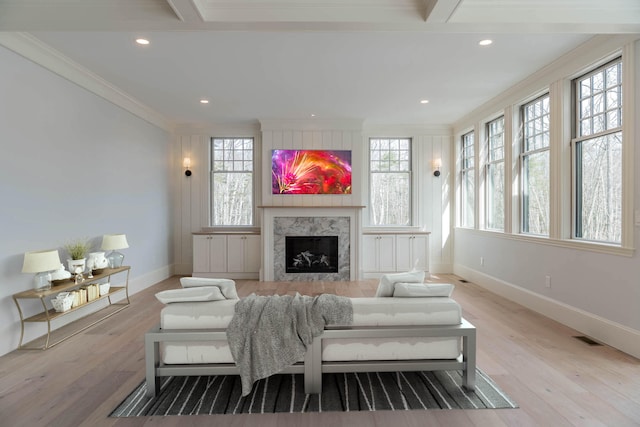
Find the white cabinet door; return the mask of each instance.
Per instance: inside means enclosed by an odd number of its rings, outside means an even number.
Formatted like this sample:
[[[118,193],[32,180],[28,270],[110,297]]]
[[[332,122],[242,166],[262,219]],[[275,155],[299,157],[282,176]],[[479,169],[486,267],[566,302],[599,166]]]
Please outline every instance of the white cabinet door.
[[[193,272],[209,272],[210,247],[210,241],[209,236],[203,235],[194,235],[193,238]]]
[[[395,271],[395,235],[363,235],[363,272],[390,272]]]
[[[383,272],[392,272],[396,270],[395,256],[396,250],[396,240],[394,235],[383,235],[378,237],[378,271]]]
[[[409,271],[413,266],[414,260],[412,248],[413,240],[413,236],[405,235],[397,235],[397,240],[396,265],[399,271]]]
[[[245,256],[244,254],[245,250],[245,242],[246,236],[238,235],[229,235],[227,242],[227,267],[229,272],[244,272]]]
[[[221,235],[212,235],[210,241],[210,259],[209,272],[217,273],[226,271],[227,263],[227,236]]]
[[[411,267],[413,268],[416,260],[418,260],[417,269],[427,272],[429,271],[429,239],[428,235],[415,235],[413,240],[412,251],[412,263]]]
[[[227,246],[227,271],[234,273],[258,273],[261,265],[260,256],[260,236],[254,235],[228,235]]]
[[[419,270],[428,271],[428,236],[424,235],[397,235],[396,243],[397,245],[397,253],[396,266],[399,271],[409,271],[415,267]]]
[[[226,236],[222,235],[197,235],[193,237],[193,272],[198,273],[202,273],[225,272],[227,263]]]

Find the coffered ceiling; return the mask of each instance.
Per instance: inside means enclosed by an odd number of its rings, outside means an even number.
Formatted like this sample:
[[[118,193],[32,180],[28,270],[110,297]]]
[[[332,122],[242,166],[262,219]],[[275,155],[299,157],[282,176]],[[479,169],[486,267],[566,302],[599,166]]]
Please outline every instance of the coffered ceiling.
[[[21,38],[51,51],[54,55],[98,77],[172,123],[254,123],[261,118],[359,118],[373,124],[449,124],[542,67],[598,34],[640,33],[640,0],[375,0],[0,0],[0,31],[19,32]],[[149,39],[150,45],[140,46],[133,41],[140,36]],[[489,38],[493,44],[481,48],[478,41]],[[209,99],[208,105],[200,104],[199,99]]]

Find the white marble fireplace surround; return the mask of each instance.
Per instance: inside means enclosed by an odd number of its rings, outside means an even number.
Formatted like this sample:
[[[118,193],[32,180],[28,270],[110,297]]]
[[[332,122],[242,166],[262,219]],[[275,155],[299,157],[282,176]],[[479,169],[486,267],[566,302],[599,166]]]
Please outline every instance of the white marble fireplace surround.
[[[261,206],[262,212],[262,247],[263,264],[261,281],[313,281],[317,280],[336,281],[349,281],[358,280],[360,273],[359,259],[361,228],[361,206],[329,207],[309,207]],[[339,256],[339,273],[285,273],[285,236],[338,236]]]

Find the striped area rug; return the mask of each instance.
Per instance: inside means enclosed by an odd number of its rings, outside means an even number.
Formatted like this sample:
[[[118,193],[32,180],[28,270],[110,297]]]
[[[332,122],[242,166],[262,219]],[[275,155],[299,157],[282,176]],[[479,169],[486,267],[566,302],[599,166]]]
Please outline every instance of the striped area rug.
[[[516,408],[516,404],[482,371],[477,370],[476,391],[470,392],[461,387],[461,373],[456,371],[373,373],[323,374],[323,392],[319,395],[305,395],[303,376],[299,374],[279,374],[257,382],[249,396],[241,397],[240,376],[225,376],[172,377],[164,378],[161,392],[156,398],[145,397],[146,386],[143,381],[109,416],[114,417],[214,414],[343,411],[453,409]]]

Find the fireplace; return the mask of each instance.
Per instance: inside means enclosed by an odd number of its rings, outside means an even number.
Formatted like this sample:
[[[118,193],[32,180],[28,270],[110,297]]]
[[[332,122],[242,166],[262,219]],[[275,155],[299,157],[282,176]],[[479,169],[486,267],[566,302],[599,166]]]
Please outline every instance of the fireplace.
[[[286,273],[336,273],[339,271],[338,266],[338,236],[285,236],[285,253],[286,257],[285,268]]]

